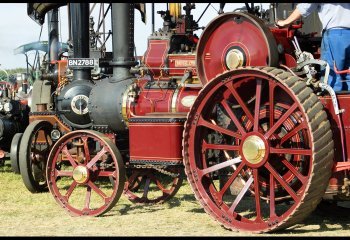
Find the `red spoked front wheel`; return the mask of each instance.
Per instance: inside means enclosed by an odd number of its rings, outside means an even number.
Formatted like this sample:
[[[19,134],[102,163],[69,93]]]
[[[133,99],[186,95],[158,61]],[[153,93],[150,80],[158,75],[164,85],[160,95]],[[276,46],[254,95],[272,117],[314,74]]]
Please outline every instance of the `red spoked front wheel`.
[[[90,130],[79,130],[68,133],[56,142],[50,153],[47,166],[47,174],[49,190],[59,204],[73,216],[99,216],[105,213],[115,206],[122,193],[125,180],[125,170],[121,155],[112,141],[107,137],[101,133]]]
[[[280,69],[268,67],[264,68],[242,68],[225,73],[217,77],[203,88],[192,107],[185,125],[183,145],[185,170],[192,188],[197,198],[207,212],[226,227],[234,230],[254,232],[266,232],[285,228],[299,222],[313,211],[321,199],[328,184],[333,158],[333,141],[329,122],[321,104],[315,94],[298,78]]]

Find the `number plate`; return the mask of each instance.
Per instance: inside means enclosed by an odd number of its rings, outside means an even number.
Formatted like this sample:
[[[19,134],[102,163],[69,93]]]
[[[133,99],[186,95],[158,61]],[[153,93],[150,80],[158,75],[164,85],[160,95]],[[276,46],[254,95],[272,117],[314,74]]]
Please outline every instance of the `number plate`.
[[[68,61],[68,67],[72,69],[77,68],[94,68],[95,64],[95,60],[91,58],[69,58]]]

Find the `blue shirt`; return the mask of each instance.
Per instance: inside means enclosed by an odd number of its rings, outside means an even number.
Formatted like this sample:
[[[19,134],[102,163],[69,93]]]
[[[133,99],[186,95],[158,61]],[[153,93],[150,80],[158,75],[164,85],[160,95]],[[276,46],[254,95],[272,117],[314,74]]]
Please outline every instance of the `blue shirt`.
[[[297,8],[303,17],[306,17],[316,10],[318,11],[318,14],[324,30],[335,28],[350,28],[350,3],[301,3],[297,5]]]

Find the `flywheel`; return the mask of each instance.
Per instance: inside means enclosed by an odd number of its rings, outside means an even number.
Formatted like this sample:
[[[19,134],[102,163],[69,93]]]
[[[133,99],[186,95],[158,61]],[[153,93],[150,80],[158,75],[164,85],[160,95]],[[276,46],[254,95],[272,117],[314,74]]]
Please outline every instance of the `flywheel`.
[[[223,73],[215,78],[202,89],[191,109],[184,129],[183,152],[185,171],[193,191],[202,206],[209,215],[231,230],[253,232],[268,232],[286,228],[300,222],[314,210],[324,194],[329,182],[334,155],[332,133],[327,115],[317,97],[305,83],[290,73],[273,67],[245,67]],[[218,178],[224,174],[225,178]]]
[[[272,33],[263,21],[257,17],[247,13],[231,12],[220,15],[212,20],[207,26],[203,32],[198,43],[196,55],[196,59],[197,73],[201,82],[204,85],[218,74],[244,66],[277,66],[279,61],[276,41]]]

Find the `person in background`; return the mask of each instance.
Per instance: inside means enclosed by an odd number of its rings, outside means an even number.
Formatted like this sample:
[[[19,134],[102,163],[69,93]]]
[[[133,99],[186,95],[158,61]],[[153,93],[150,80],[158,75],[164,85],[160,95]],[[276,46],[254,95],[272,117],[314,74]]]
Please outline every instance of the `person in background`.
[[[343,70],[348,70],[350,66],[350,3],[301,3],[297,4],[296,8],[286,20],[277,20],[277,26],[284,27],[289,25],[300,18],[309,16],[312,12],[317,11],[323,27],[322,33],[321,54],[321,59],[327,61],[330,66],[330,75],[327,83],[336,91],[350,91],[350,74],[336,74],[334,70],[334,64],[338,71]]]

